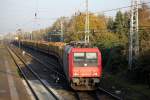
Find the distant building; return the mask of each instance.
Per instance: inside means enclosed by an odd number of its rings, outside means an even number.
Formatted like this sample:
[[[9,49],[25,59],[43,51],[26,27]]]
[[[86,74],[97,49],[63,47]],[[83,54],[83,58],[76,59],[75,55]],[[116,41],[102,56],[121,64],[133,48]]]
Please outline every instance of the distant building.
[[[59,31],[55,31],[47,33],[47,37],[45,37],[46,40],[50,42],[50,41],[55,42],[60,42],[61,40],[61,32]]]
[[[0,34],[0,40],[4,39],[3,38],[3,35]]]
[[[3,36],[4,35],[0,35],[0,44],[2,44]]]

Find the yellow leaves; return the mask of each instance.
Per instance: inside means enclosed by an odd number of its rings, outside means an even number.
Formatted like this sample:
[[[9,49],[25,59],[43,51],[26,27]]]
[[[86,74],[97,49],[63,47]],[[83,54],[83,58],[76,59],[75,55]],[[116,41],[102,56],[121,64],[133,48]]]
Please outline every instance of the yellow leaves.
[[[97,16],[93,15],[95,14],[90,14],[89,18],[90,22],[89,20],[90,31],[92,29],[97,30],[106,29],[106,20],[104,16],[99,16],[101,15]],[[76,31],[76,32],[80,31],[84,31],[85,25],[85,14],[83,13],[77,16],[73,16],[69,24],[69,26],[68,30],[70,30],[70,28],[73,28],[71,29]]]
[[[70,38],[74,40],[83,40],[84,38],[85,32],[84,34],[85,24],[85,13],[82,13],[76,16],[73,16],[70,20],[68,24],[67,30],[68,34],[67,32],[68,36],[70,32]],[[89,18],[90,22],[89,20],[89,25],[90,31],[94,30],[98,31],[105,30],[107,29],[106,20],[106,18],[104,16],[100,15],[97,16],[91,13],[90,12]],[[93,36],[90,36],[91,40],[93,37],[93,40],[95,40]],[[92,35],[91,31],[90,34]]]
[[[140,25],[138,26],[150,26],[150,11],[148,7],[148,6],[143,4],[142,6],[143,7],[139,9],[139,23]]]
[[[96,16],[92,14],[90,16],[90,29],[99,30],[106,29],[107,28],[106,24],[106,20],[104,16]]]

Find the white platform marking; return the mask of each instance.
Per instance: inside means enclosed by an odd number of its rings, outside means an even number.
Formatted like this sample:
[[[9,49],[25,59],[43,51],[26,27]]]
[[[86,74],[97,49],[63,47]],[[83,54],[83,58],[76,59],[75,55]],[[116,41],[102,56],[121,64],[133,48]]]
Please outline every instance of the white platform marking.
[[[35,99],[32,93],[24,79],[22,79],[22,82],[25,87],[25,88],[27,92],[30,97],[31,100],[35,100]]]
[[[3,59],[5,60],[5,64],[7,75],[9,87],[10,91],[11,99],[14,100],[19,100],[18,93],[14,83],[13,77],[12,77],[11,73],[7,59]]]

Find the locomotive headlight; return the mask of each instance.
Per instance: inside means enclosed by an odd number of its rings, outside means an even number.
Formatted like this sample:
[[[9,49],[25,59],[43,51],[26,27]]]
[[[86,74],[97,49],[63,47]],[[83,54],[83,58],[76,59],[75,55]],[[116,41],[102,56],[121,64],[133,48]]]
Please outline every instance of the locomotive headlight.
[[[101,81],[97,78],[92,79],[94,80],[94,83],[99,83]]]
[[[96,76],[98,75],[96,71],[95,73],[92,74]]]
[[[77,78],[73,78],[73,83],[79,84],[79,79]]]
[[[15,37],[15,40],[19,40],[19,37]]]
[[[78,73],[74,73],[74,76],[78,76],[79,74]]]
[[[87,65],[85,62],[84,66],[86,67]]]

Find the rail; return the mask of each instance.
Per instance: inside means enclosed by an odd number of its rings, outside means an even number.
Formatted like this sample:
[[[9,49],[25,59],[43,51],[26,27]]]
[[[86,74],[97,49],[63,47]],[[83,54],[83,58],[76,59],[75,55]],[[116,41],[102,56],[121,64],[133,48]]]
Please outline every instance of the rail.
[[[25,79],[25,80],[27,84],[31,90],[36,100],[39,100],[38,95],[37,97],[36,92],[32,87],[27,78],[25,74],[21,69],[19,65],[18,63],[17,65],[17,63],[13,55],[13,54],[16,55],[16,56],[25,66],[32,74],[35,78],[36,77],[43,86],[48,92],[52,94],[52,95],[56,100],[60,100],[59,99],[52,91],[52,90],[47,87],[47,86],[38,75],[38,74],[33,71],[25,62],[18,54],[17,56],[17,53],[13,51],[14,50],[8,47],[7,48],[8,50],[15,63],[19,69],[19,70]]]

